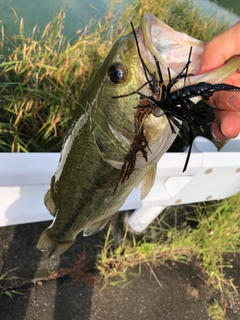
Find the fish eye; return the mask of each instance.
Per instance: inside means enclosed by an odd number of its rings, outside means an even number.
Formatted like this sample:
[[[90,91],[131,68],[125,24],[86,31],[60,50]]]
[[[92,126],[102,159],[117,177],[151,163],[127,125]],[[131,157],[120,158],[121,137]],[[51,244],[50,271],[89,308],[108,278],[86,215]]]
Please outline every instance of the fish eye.
[[[127,68],[122,65],[118,64],[114,64],[110,67],[109,71],[109,75],[110,79],[113,83],[118,84],[122,83],[127,79],[128,73]]]

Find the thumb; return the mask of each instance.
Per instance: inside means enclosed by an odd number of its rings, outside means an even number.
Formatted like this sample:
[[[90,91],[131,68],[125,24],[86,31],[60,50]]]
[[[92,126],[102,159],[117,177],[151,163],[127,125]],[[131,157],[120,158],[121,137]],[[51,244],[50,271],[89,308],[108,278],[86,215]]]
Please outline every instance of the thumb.
[[[204,49],[202,61],[201,66],[199,72],[199,74],[205,73],[214,69],[224,64],[225,60],[226,60],[223,54],[222,53],[222,48],[219,48],[220,44],[220,36],[218,36],[206,44]]]
[[[240,41],[238,40],[238,36],[240,32],[240,21],[233,26],[224,32],[214,38],[205,45],[201,67],[199,73],[204,73],[211,70],[223,65],[226,60],[235,55],[240,54]]]

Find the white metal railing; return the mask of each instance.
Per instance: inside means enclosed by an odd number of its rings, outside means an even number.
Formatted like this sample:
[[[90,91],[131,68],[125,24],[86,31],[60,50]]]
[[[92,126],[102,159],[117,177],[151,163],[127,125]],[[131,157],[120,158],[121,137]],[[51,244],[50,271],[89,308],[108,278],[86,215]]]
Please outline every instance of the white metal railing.
[[[199,202],[226,198],[235,194],[240,191],[240,134],[238,138],[230,140],[218,153],[210,142],[204,138],[197,138],[194,142],[194,153],[192,153],[187,171],[182,174],[182,170],[186,157],[186,153],[166,153],[161,159],[158,164],[156,180],[154,185],[146,199],[141,202],[138,189],[133,190],[120,210],[135,209],[129,220],[130,226],[135,230],[140,232],[146,228],[157,216],[165,207],[180,204]],[[52,220],[52,217],[44,206],[43,199],[44,195],[48,188],[51,177],[56,170],[59,158],[59,153],[0,153],[0,226],[14,225],[18,224],[35,222],[47,220]]]

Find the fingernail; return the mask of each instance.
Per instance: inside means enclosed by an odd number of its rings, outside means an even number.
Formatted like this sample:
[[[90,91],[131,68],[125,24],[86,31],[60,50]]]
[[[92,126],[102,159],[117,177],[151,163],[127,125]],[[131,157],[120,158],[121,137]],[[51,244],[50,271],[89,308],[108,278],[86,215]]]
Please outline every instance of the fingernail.
[[[226,137],[225,141],[231,139],[225,134],[222,123],[220,123],[220,127],[223,135]]]
[[[227,100],[227,105],[231,108],[235,110],[240,110],[240,96],[235,94],[232,94]]]
[[[220,141],[215,134],[213,130],[211,130],[211,133],[213,137],[216,142],[219,141]]]

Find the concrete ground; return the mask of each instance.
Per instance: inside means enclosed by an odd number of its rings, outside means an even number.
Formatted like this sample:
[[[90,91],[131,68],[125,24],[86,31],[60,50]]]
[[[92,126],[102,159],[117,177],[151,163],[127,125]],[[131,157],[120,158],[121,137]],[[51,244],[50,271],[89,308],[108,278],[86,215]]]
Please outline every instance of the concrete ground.
[[[133,320],[141,319],[148,320],[180,320],[184,319],[195,320],[205,320],[210,319],[207,310],[214,301],[222,301],[219,293],[206,283],[205,277],[196,261],[189,264],[174,264],[170,262],[166,265],[153,269],[152,274],[147,267],[142,267],[141,274],[137,276],[138,269],[131,270],[136,274],[128,277],[128,285],[123,288],[109,284],[101,291],[97,288],[102,286],[95,281],[94,264],[100,250],[98,245],[103,245],[105,230],[94,236],[86,238],[79,236],[75,244],[59,258],[48,258],[36,249],[36,243],[42,231],[48,226],[49,222],[37,223],[0,228],[0,239],[1,243],[0,262],[1,274],[9,270],[13,270],[12,274],[19,277],[10,281],[11,285],[24,295],[16,294],[11,298],[4,294],[0,297],[0,320],[99,320],[112,320],[116,319]],[[240,320],[240,298],[230,289],[228,297],[228,320]],[[236,285],[240,283],[239,264],[240,258],[236,257],[234,269],[229,270],[229,275],[236,279]],[[73,264],[78,256],[78,267],[73,268]],[[63,276],[68,272],[70,266],[73,274]]]

